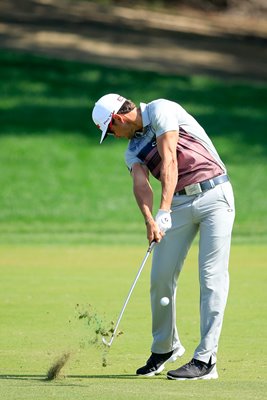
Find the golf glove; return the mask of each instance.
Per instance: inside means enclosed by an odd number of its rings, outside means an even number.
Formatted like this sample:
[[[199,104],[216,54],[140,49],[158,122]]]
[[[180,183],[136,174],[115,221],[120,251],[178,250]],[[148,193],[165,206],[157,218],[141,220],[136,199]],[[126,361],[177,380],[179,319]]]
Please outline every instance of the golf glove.
[[[171,212],[172,211],[168,211],[160,209],[159,209],[157,214],[155,218],[155,220],[160,230],[161,231],[165,233],[166,231],[172,227]]]

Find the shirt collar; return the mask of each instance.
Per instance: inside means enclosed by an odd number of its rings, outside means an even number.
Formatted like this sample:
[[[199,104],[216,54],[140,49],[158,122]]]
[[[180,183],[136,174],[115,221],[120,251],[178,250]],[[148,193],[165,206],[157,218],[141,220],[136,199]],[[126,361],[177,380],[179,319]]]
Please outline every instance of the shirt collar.
[[[147,104],[145,103],[140,103],[140,107],[142,118],[142,120],[143,128],[147,127],[150,123],[150,119],[149,118]]]

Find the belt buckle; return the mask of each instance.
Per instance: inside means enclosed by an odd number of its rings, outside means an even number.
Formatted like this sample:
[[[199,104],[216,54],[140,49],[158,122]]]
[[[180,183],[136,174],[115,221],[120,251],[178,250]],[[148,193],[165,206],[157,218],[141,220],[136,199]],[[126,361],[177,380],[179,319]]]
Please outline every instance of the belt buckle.
[[[201,193],[202,191],[200,183],[195,183],[197,184],[192,184],[184,187],[184,189],[187,195],[195,195]]]
[[[215,186],[217,185],[215,184],[213,179],[209,179],[209,182],[212,190]]]

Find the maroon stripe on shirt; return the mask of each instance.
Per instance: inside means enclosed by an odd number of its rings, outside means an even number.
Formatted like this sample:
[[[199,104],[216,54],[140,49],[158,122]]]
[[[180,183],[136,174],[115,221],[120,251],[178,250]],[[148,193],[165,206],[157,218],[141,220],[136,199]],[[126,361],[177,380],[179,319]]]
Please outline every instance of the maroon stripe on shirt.
[[[225,173],[223,169],[205,147],[197,140],[188,134],[184,129],[180,128],[177,146],[178,172],[178,182],[175,191],[179,191],[188,185],[200,182]],[[160,156],[155,145],[155,137],[138,153],[137,157],[141,159],[147,166],[154,177],[160,180],[161,157]]]

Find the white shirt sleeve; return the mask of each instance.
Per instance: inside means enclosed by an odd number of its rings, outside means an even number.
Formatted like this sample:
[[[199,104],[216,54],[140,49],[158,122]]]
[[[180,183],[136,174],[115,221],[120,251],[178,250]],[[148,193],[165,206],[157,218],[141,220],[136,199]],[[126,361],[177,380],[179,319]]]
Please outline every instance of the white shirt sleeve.
[[[166,132],[175,130],[179,131],[179,116],[177,110],[177,104],[172,103],[171,101],[166,100],[162,100],[154,103],[151,114],[151,125],[155,131],[157,138]]]
[[[127,151],[125,153],[125,161],[128,169],[129,169],[130,172],[132,169],[133,164],[137,163],[144,164],[144,162],[138,158],[135,154],[127,149]]]

